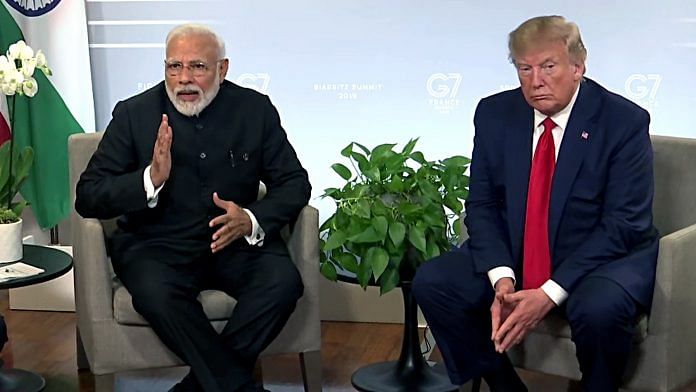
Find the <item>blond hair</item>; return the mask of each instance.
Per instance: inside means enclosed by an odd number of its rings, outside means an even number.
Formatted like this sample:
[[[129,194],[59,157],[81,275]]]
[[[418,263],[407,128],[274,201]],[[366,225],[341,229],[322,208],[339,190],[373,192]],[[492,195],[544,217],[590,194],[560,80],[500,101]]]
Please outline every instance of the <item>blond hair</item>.
[[[541,16],[532,18],[524,22],[509,34],[508,49],[509,47],[509,59],[514,65],[517,57],[522,55],[531,49],[551,43],[558,42],[563,43],[566,47],[571,60],[575,63],[584,65],[587,55],[587,51],[582,41],[579,29],[575,23],[567,21],[563,16]]]

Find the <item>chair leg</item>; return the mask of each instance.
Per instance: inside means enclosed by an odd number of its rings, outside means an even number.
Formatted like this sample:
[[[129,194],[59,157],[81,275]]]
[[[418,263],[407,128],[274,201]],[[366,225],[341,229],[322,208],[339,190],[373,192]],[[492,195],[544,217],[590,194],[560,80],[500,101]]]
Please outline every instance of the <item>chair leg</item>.
[[[322,369],[321,354],[319,350],[315,351],[303,352],[299,353],[305,392],[322,392]]]
[[[94,375],[95,387],[95,392],[114,392],[115,388],[114,382],[115,382],[115,374],[105,374],[103,375]]]
[[[478,392],[480,391],[481,383],[481,378],[479,377],[472,379],[472,387],[471,391],[474,392]]]
[[[83,342],[82,342],[79,329],[76,328],[76,352],[77,370],[86,370],[90,368],[90,366],[84,348]]]
[[[258,359],[255,364],[253,371],[253,379],[256,384],[262,387],[263,387],[263,374],[262,363],[260,359]]]

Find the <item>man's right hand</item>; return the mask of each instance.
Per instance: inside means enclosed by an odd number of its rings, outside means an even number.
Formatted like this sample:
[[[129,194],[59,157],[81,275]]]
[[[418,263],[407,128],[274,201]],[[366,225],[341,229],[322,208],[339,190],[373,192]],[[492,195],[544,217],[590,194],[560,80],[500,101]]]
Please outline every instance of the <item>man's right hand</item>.
[[[515,292],[514,284],[512,278],[500,278],[495,285],[495,297],[491,306],[491,314],[492,330],[491,339],[493,340],[498,330],[502,324],[510,314],[514,308],[514,304],[509,303],[504,301],[504,296],[507,294],[511,294]]]
[[[172,129],[168,123],[168,116],[163,114],[154,148],[150,172],[150,177],[155,188],[159,187],[168,179],[171,168],[171,145],[173,136]]]

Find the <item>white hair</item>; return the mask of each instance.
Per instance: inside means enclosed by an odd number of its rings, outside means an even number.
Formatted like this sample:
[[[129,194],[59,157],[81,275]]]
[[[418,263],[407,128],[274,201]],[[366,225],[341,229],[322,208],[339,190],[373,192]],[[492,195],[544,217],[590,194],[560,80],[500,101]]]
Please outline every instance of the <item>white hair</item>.
[[[213,30],[207,25],[191,23],[187,23],[174,27],[168,34],[166,38],[166,47],[168,48],[171,40],[184,36],[195,35],[201,35],[208,36],[214,39],[217,44],[218,50],[218,59],[221,59],[225,57],[225,44],[222,38]]]

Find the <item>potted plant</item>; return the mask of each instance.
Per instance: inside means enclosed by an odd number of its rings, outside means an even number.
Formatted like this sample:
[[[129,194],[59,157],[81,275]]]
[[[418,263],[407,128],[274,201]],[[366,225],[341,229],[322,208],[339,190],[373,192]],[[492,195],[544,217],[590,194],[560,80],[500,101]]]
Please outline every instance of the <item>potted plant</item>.
[[[334,199],[337,211],[320,226],[321,243],[321,272],[326,278],[336,281],[337,269],[352,272],[364,289],[371,282],[379,285],[381,294],[390,291],[403,281],[410,281],[419,265],[447,250],[457,243],[460,232],[459,217],[463,209],[462,203],[468,194],[468,178],[466,174],[470,160],[463,156],[454,156],[436,161],[428,161],[420,151],[414,151],[418,139],[411,139],[400,152],[394,149],[397,144],[382,144],[371,150],[354,141],[341,151],[341,155],[348,158],[355,173],[342,163],[335,163],[330,167],[347,182],[340,188],[327,188],[322,196]]]
[[[395,144],[382,144],[371,150],[353,141],[340,154],[349,159],[353,170],[340,163],[332,164],[333,170],[347,182],[341,188],[326,188],[322,196],[334,199],[337,211],[320,226],[320,266],[323,276],[335,281],[340,273],[351,272],[361,286],[379,285],[381,295],[401,285],[404,304],[404,332],[400,360],[373,364],[357,370],[352,377],[352,384],[359,390],[403,390],[408,387],[413,390],[454,390],[442,366],[432,368],[426,365],[420,352],[417,323],[417,306],[410,292],[410,282],[421,264],[447,250],[457,243],[460,232],[459,217],[463,209],[462,202],[468,195],[468,178],[466,174],[470,160],[463,156],[454,156],[438,161],[428,161],[422,152],[414,150],[418,139],[413,139],[400,151],[395,150]]]
[[[21,151],[15,151],[14,144],[14,134],[11,133],[9,139],[0,146],[0,262],[16,261],[22,259],[21,212],[29,204],[25,200],[14,201],[15,196],[28,176],[33,159],[33,151],[30,147],[26,147]],[[51,74],[44,55],[39,49],[36,53],[21,40],[11,45],[5,55],[0,55],[0,91],[7,99],[9,110],[9,119],[10,129],[14,128],[15,99],[26,99],[35,95],[38,91],[38,85],[33,76],[35,70],[39,69],[47,75]]]

